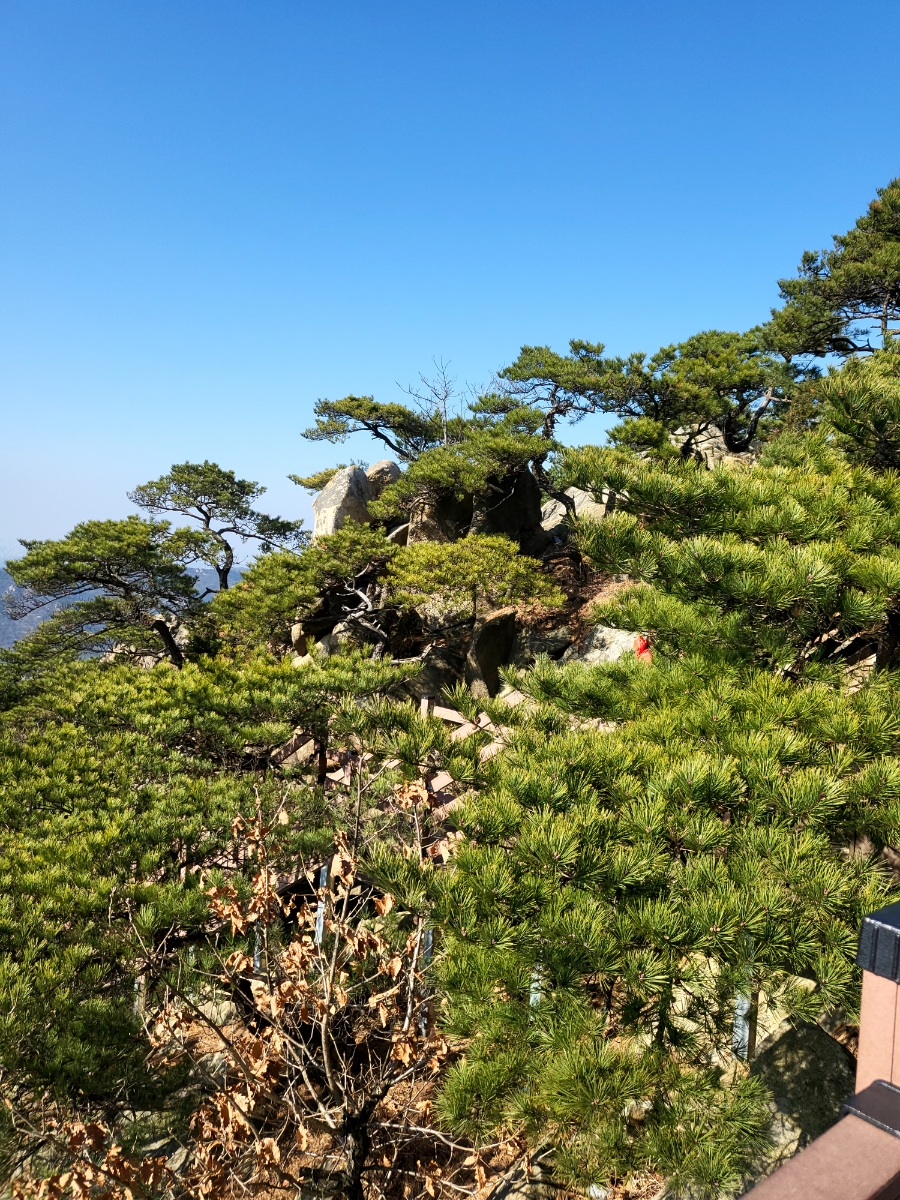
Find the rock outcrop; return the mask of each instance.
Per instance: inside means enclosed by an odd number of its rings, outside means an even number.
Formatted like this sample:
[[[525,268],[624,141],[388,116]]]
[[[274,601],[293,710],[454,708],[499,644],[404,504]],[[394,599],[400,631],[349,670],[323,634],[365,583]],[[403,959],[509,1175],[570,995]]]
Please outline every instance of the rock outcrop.
[[[728,449],[721,428],[711,423],[702,428],[696,423],[680,427],[669,435],[670,443],[711,470],[719,466],[752,465],[756,458],[757,443],[752,444],[751,449],[743,453],[736,453]]]
[[[498,492],[491,496],[479,500],[474,504],[470,532],[481,534],[502,534],[523,544],[533,539],[541,524],[541,495],[539,486],[531,473],[522,469],[514,477],[497,483]]]
[[[322,491],[313,498],[314,525],[313,538],[319,538],[332,534],[347,522],[368,523],[370,518],[367,504],[375,497],[371,483],[365,471],[357,466],[348,466],[337,472]]]
[[[748,1188],[829,1128],[838,1119],[840,1104],[855,1091],[855,1063],[850,1053],[818,1025],[802,1024],[792,1025],[785,1020],[760,1046],[750,1068],[751,1075],[759,1077],[772,1094],[772,1144],[753,1165],[745,1184]]]
[[[387,541],[398,546],[404,546],[408,544],[410,525],[409,521],[396,526],[387,533]]]
[[[572,498],[575,508],[575,517],[598,521],[603,520],[614,509],[614,494],[605,490],[599,503],[591,494],[575,487],[566,488],[565,494]],[[561,500],[551,499],[546,501],[541,510],[541,526],[551,537],[565,542],[569,527],[567,523],[568,510]]]
[[[551,541],[542,528],[541,495],[539,486],[529,471],[523,470],[504,480],[494,480],[494,493],[484,497],[446,495],[418,498],[410,511],[408,538],[410,544],[425,541],[454,541],[468,534],[504,535],[518,542],[524,552],[538,556]]]
[[[376,462],[367,468],[365,473],[369,482],[373,499],[379,497],[386,487],[396,482],[401,478],[402,470],[395,461],[385,459]]]
[[[569,625],[566,617],[544,618],[536,624],[520,626],[515,608],[499,610],[472,626],[464,611],[455,614],[439,596],[409,613],[385,612],[377,623],[384,640],[383,652],[402,661],[422,661],[418,678],[403,686],[413,697],[436,696],[464,680],[476,696],[495,697],[500,687],[500,668],[506,664],[529,668],[540,653],[557,661],[610,662],[634,648],[634,633],[597,626],[582,643],[582,620]],[[569,534],[569,509],[556,499],[541,505],[541,489],[530,471],[523,469],[493,481],[493,490],[489,496],[458,495],[452,492],[416,498],[406,521],[400,514],[385,523],[387,541],[399,546],[427,541],[450,542],[471,534],[502,535],[516,541],[524,552],[538,556]],[[353,579],[322,594],[317,605],[292,627],[293,665],[303,668],[343,648],[374,642],[352,610],[357,588],[364,587],[377,608],[382,601],[377,581]],[[368,506],[403,475],[397,463],[384,459],[365,470],[357,466],[340,469],[313,502],[316,538],[335,532],[348,521],[367,523],[374,519]],[[568,490],[576,516],[601,521],[611,509],[615,496],[604,491],[599,498],[572,486]]]
[[[616,661],[624,654],[635,649],[635,640],[639,635],[634,632],[598,625],[588,635],[580,648],[575,645],[569,647],[562,656],[562,663],[579,662],[588,665]]]
[[[456,685],[463,676],[466,660],[464,644],[453,642],[445,645],[436,645],[430,648],[424,657],[422,667],[418,674],[403,685],[405,691],[415,699],[420,700],[424,697],[440,698],[444,691]]]
[[[498,610],[483,620],[474,629],[466,662],[465,681],[474,695],[480,697],[491,697],[497,694],[500,684],[499,667],[509,662],[516,636],[516,610],[512,608]]]
[[[472,522],[473,504],[471,496],[460,499],[453,495],[434,497],[420,497],[414,503],[410,512],[408,539],[409,544],[427,541],[442,542],[455,541],[467,532]]]
[[[563,625],[553,629],[533,629],[523,628],[517,634],[510,658],[511,665],[523,669],[531,667],[539,654],[546,654],[552,659],[559,659],[572,643],[573,635],[570,626]]]

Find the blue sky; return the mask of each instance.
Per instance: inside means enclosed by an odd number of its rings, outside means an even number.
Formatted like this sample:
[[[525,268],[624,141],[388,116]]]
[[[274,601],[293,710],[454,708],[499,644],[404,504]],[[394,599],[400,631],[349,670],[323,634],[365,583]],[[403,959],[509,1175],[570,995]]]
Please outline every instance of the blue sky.
[[[900,4],[880,0],[859,8],[833,2],[597,2],[311,3],[295,0],[4,0],[0,13],[0,555],[14,554],[16,537],[58,537],[79,519],[128,513],[125,489],[163,473],[172,462],[209,457],[269,486],[269,508],[290,517],[308,513],[308,498],[284,476],[379,452],[363,443],[334,448],[302,441],[316,397],[368,392],[387,400],[441,356],[461,383],[483,384],[527,342],[563,347],[571,336],[604,341],[613,352],[655,348],[704,328],[745,328],[764,318],[802,253],[850,226],[880,186],[900,172],[900,130],[896,118]],[[598,422],[572,431],[574,441],[602,437]]]

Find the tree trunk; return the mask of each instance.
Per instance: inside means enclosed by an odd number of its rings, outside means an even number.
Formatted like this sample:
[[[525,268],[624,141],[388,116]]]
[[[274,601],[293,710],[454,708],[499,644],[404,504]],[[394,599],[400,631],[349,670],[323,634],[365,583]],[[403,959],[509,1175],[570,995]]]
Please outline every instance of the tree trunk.
[[[875,667],[876,671],[882,671],[894,665],[896,661],[898,646],[900,642],[900,613],[892,612],[888,615],[881,632],[877,649]]]
[[[757,410],[750,415],[748,427],[742,436],[738,436],[732,433],[730,420],[726,417],[722,427],[724,440],[728,449],[734,453],[743,453],[749,450],[756,433],[760,420],[774,400],[774,387],[768,387],[764,396],[763,402]]]
[[[362,1176],[371,1147],[371,1137],[368,1126],[368,1116],[362,1116],[349,1123],[345,1139],[346,1166],[345,1171],[345,1193],[347,1200],[365,1200],[362,1182]]]
[[[218,577],[219,586],[220,590],[227,590],[229,586],[229,576],[234,564],[234,553],[231,544],[217,531],[209,530],[222,548],[223,562],[221,567],[216,561],[213,565]],[[205,528],[209,529],[208,522]]]
[[[215,564],[215,568],[218,578],[220,590],[227,590],[229,586],[229,574],[233,566],[234,558],[231,546],[223,540],[224,548],[224,561],[223,565]]]
[[[151,626],[160,638],[169,657],[174,666],[180,670],[184,664],[184,657],[173,636],[171,630],[165,621],[161,619],[157,619],[151,622]]]

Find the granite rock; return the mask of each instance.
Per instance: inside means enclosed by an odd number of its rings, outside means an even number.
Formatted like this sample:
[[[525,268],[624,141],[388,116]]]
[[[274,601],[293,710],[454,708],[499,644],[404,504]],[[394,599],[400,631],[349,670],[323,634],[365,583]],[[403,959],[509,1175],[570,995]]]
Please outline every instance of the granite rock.
[[[753,1164],[743,1184],[746,1191],[826,1130],[838,1119],[840,1104],[855,1091],[855,1061],[847,1050],[817,1024],[785,1022],[760,1044],[750,1068],[751,1075],[760,1079],[772,1094],[770,1135],[773,1142]]]
[[[490,615],[477,625],[473,633],[466,662],[465,679],[474,696],[489,697],[496,695],[500,685],[499,667],[509,662],[516,636],[516,612],[514,608],[500,610]]]
[[[395,461],[386,459],[377,461],[367,468],[365,473],[371,487],[371,498],[378,498],[386,487],[400,479],[403,471]]]
[[[574,644],[566,650],[562,657],[563,663],[578,662],[588,665],[617,661],[623,654],[634,650],[635,632],[597,625],[588,635],[580,649]]]
[[[318,538],[332,534],[349,521],[360,523],[369,523],[368,502],[374,498],[371,484],[365,472],[359,466],[350,466],[342,469],[335,474],[324,489],[313,499],[314,524],[313,537]]]
[[[510,658],[510,664],[520,668],[531,667],[539,654],[547,654],[550,658],[559,659],[573,641],[571,629],[567,624],[554,629],[520,629],[517,635]]]

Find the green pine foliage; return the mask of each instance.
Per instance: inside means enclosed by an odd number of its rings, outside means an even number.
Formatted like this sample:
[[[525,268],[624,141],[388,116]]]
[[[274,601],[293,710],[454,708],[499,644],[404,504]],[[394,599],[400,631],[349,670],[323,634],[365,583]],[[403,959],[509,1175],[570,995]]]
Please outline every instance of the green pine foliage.
[[[469,838],[452,873],[436,881],[436,908],[446,950],[440,962],[449,1028],[468,1043],[465,1062],[452,1070],[441,1099],[444,1117],[455,1131],[486,1139],[501,1125],[523,1128],[537,1142],[550,1138],[562,1175],[582,1187],[650,1166],[711,1193],[738,1181],[748,1158],[764,1139],[769,1119],[760,1087],[736,1073],[729,1049],[736,993],[761,993],[796,1017],[812,1019],[831,1006],[855,1007],[858,981],[853,962],[860,917],[884,901],[885,875],[866,857],[843,862],[835,849],[864,834],[880,844],[896,835],[900,813],[899,728],[889,679],[849,696],[824,682],[799,687],[768,672],[729,670],[700,656],[645,664],[630,656],[611,666],[561,668],[545,659],[519,683],[536,707],[514,710],[512,750],[489,767],[490,785],[469,801],[462,821]],[[599,719],[617,726],[601,735],[589,723]]]
[[[408,512],[417,500],[435,498],[441,495],[489,497],[499,492],[503,481],[514,476],[534,461],[543,460],[552,448],[529,428],[537,422],[526,419],[533,415],[516,410],[515,414],[505,414],[501,420],[484,423],[480,420],[472,421],[465,438],[456,444],[433,447],[424,452],[369,508],[374,514],[389,518],[399,511]]]
[[[830,426],[837,434],[836,440],[851,460],[882,470],[900,468],[900,343],[888,337],[886,347],[868,358],[850,359],[841,371],[833,371],[821,383],[817,389],[824,404],[825,415]]]
[[[366,845],[365,879],[393,896],[396,943],[427,920],[434,936],[422,976],[434,989],[432,1013],[453,1054],[428,1119],[479,1149],[504,1136],[550,1152],[557,1179],[583,1191],[646,1169],[665,1174],[671,1194],[715,1198],[734,1190],[770,1132],[769,1096],[733,1050],[736,997],[799,1021],[857,1008],[859,977],[853,961],[860,918],[893,894],[880,852],[900,842],[900,726],[896,667],[900,632],[900,392],[891,323],[896,321],[896,182],[830,253],[808,257],[772,322],[746,334],[709,331],[650,355],[608,358],[601,343],[571,342],[569,355],[526,346],[493,393],[454,413],[445,376],[415,408],[361,397],[319,402],[310,438],[339,444],[356,431],[376,436],[407,468],[371,509],[376,522],[450,494],[480,503],[528,470],[547,496],[571,485],[616,499],[602,523],[569,517],[572,578],[587,564],[608,584],[594,619],[648,636],[653,654],[590,667],[539,659],[531,671],[505,673],[524,698],[514,705],[457,691],[449,699],[477,728],[461,741],[401,693],[417,664],[392,665],[387,647],[311,656],[296,670],[285,655],[298,621],[329,627],[357,603],[391,629],[444,605],[473,623],[501,604],[546,609],[563,601],[549,573],[506,538],[471,533],[454,542],[394,546],[379,525],[350,525],[307,546],[298,525],[254,510],[260,487],[212,464],[182,464],[134,494],[148,511],[185,513],[200,529],[141,519],[85,522],[57,542],[31,542],[8,568],[32,607],[60,598],[72,603],[0,658],[0,1066],[4,1102],[0,1146],[6,1175],[20,1165],[11,1121],[54,1113],[104,1117],[125,1146],[138,1145],[148,1128],[188,1131],[211,1082],[150,1054],[148,1026],[175,987],[197,999],[222,989],[211,965],[231,942],[252,962],[257,934],[210,924],[208,877],[247,899],[258,863],[243,852],[250,812],[266,828],[273,868],[287,874],[323,861],[340,829]],[[732,452],[766,441],[757,462],[706,470],[671,443],[676,425],[717,421]],[[561,450],[557,424],[602,410],[623,417],[608,446]],[[286,749],[310,738],[366,769],[366,798],[340,773],[323,786],[324,754],[290,767]],[[422,781],[446,770],[462,806],[441,801],[433,841],[443,865],[422,853],[423,819],[437,801]],[[231,536],[272,546],[231,589]],[[200,560],[216,565],[223,590],[203,605],[188,568]],[[861,352],[823,379],[805,358]],[[855,341],[868,320],[884,335],[877,352]],[[280,1136],[258,1109],[259,1137]],[[321,487],[329,471],[297,481]]]
[[[275,650],[285,650],[290,644],[290,628],[296,621],[313,610],[323,592],[340,585],[368,569],[380,574],[399,549],[388,541],[383,530],[350,522],[333,534],[319,539],[301,552],[275,552],[258,558],[238,584],[214,598],[212,608],[228,641],[246,648],[268,646]]]
[[[227,588],[234,563],[234,540],[258,542],[264,551],[306,544],[310,536],[301,529],[302,521],[289,521],[256,511],[251,505],[267,490],[254,481],[238,479],[233,471],[224,469],[206,459],[202,464],[194,463],[175,464],[165,476],[140,486],[129,493],[129,499],[140,508],[155,514],[171,512],[186,516],[197,522],[202,532],[200,558],[216,571],[221,589]]]
[[[741,333],[712,330],[700,333],[680,343],[663,347],[651,356],[637,352],[625,357],[605,357],[603,344],[572,340],[569,355],[561,355],[546,347],[523,347],[517,360],[500,374],[511,394],[544,415],[544,433],[551,436],[559,419],[578,420],[593,412],[613,413],[623,418],[646,421],[670,430],[689,422],[714,422],[720,428],[730,451],[745,451],[756,434],[760,421],[784,406],[802,372],[789,361],[771,354],[756,331]]]
[[[437,600],[449,608],[465,611],[468,616],[476,617],[488,609],[525,601],[538,605],[556,606],[563,602],[562,594],[536,561],[520,553],[510,539],[497,535],[473,534],[454,543],[421,542],[405,547],[395,556],[388,569],[387,578],[391,597],[398,605],[412,607]]]
[[[871,336],[881,337],[883,346],[900,319],[900,179],[895,179],[879,191],[866,212],[846,234],[834,236],[832,249],[804,252],[796,278],[779,280],[784,306],[772,312],[772,320],[758,331],[762,342],[787,359],[804,355],[823,356],[832,352],[843,356],[872,351]]]
[[[618,495],[616,513],[602,524],[582,522],[578,535],[582,551],[601,569],[624,573],[637,582],[614,598],[599,615],[612,624],[649,631],[664,654],[683,651],[799,671],[808,662],[827,658],[850,639],[868,636],[876,643],[889,625],[900,594],[900,485],[896,476],[849,463],[822,435],[804,440],[785,436],[772,443],[760,463],[751,470],[723,468],[712,472],[683,459],[642,459],[620,451],[589,448],[569,454],[566,465],[573,481],[596,491],[611,486]]]
[[[174,627],[200,616],[194,577],[186,569],[204,556],[206,543],[204,533],[187,528],[172,529],[168,521],[147,521],[133,515],[123,520],[89,521],[79,524],[62,540],[22,541],[26,554],[5,564],[8,573],[27,593],[13,605],[14,615],[37,609],[52,601],[65,600],[73,602],[47,622],[34,646],[41,645],[51,656],[57,644],[63,655],[73,649],[82,653],[110,651],[117,644],[139,657],[144,654],[165,654],[179,667],[184,656],[174,637]]]
[[[306,476],[300,476],[296,474],[290,474],[288,478],[308,492],[315,494],[324,489],[333,477],[341,470],[346,468],[347,464],[341,463]]]
[[[0,1056],[4,1082],[19,1103],[42,1094],[111,1114],[170,1105],[183,1080],[164,1071],[148,1072],[139,997],[152,1005],[154,980],[142,966],[159,940],[175,935],[188,945],[203,937],[209,907],[200,887],[203,872],[230,862],[234,819],[260,799],[266,810],[276,806],[287,783],[269,756],[298,729],[325,741],[331,735],[343,702],[352,696],[353,707],[407,677],[411,671],[351,653],[302,672],[261,656],[243,663],[219,658],[186,665],[181,672],[79,661],[46,680],[38,696],[6,713],[0,731]],[[299,825],[283,833],[281,849],[285,862],[301,861],[330,845],[335,816],[314,783],[290,785]],[[240,877],[242,864],[231,861],[231,872]]]

